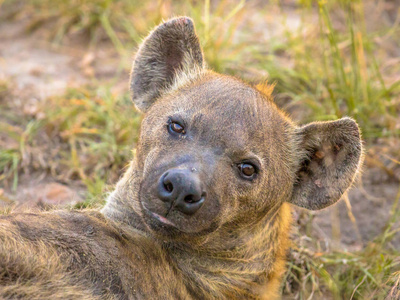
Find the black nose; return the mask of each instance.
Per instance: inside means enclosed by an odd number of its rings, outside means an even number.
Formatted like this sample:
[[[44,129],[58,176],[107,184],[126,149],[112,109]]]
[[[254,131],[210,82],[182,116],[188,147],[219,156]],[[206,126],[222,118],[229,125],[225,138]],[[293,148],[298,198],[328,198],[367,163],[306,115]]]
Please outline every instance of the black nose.
[[[182,169],[175,169],[165,172],[160,178],[158,188],[158,197],[165,202],[171,203],[177,209],[185,214],[192,215],[201,207],[205,200],[206,192],[202,190],[201,183],[198,175],[188,170]]]

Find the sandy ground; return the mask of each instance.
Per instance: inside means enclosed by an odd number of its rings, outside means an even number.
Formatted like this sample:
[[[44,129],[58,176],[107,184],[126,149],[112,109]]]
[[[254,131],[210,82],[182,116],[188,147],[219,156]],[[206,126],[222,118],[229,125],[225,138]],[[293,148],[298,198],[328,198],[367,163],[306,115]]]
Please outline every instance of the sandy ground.
[[[100,49],[89,51],[78,46],[70,47],[55,47],[47,42],[38,35],[28,35],[22,31],[23,25],[3,22],[0,26],[0,79],[4,79],[13,83],[12,101],[20,102],[24,109],[32,109],[35,103],[42,101],[48,96],[62,94],[67,87],[83,85],[96,79],[98,83],[105,82],[115,76],[118,62],[115,55]],[[295,216],[297,223],[305,227],[310,223],[312,235],[319,238],[324,247],[335,247],[341,249],[360,249],[364,243],[370,240],[382,231],[390,215],[390,209],[398,193],[400,176],[389,174],[383,169],[370,164],[364,167],[363,174],[348,194],[348,202],[342,200],[338,205],[321,211],[306,213],[300,209],[296,209]],[[82,189],[72,186],[67,186],[56,182],[55,178],[48,176],[39,177],[35,176],[30,177],[22,176],[17,193],[12,193],[8,187],[0,187],[0,194],[11,201],[34,203],[38,202],[59,205],[64,205],[82,199]],[[116,84],[116,90],[128,89],[128,74],[124,74]],[[400,247],[400,235],[398,234],[393,240],[393,247]],[[355,221],[351,221],[353,214]]]

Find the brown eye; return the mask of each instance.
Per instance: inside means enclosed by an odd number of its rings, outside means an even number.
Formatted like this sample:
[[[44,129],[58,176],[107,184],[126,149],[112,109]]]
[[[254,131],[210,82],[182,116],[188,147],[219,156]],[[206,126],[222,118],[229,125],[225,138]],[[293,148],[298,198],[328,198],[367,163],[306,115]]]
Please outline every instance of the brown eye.
[[[180,134],[185,134],[185,131],[183,126],[178,123],[175,122],[171,122],[168,127],[170,132],[174,132]]]
[[[252,179],[256,173],[256,167],[249,163],[242,163],[238,165],[240,171],[243,177],[244,176],[246,178]]]

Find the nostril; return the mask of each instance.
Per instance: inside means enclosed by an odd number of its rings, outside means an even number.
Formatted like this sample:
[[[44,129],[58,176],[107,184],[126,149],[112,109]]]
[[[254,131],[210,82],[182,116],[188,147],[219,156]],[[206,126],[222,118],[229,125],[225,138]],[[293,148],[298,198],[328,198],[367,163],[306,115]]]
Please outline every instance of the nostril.
[[[200,198],[197,196],[192,194],[188,195],[184,198],[184,201],[187,203],[196,203],[205,198],[206,194],[207,193],[203,193]]]
[[[185,197],[184,200],[186,203],[193,203],[199,201],[195,199],[194,195],[189,195]]]
[[[161,176],[158,182],[157,191],[157,195],[162,201],[167,202],[173,202],[176,196],[177,191],[180,188],[176,186],[173,180],[173,179],[167,177],[171,174],[167,172]]]
[[[173,191],[173,187],[172,183],[169,183],[165,184],[164,182],[164,187],[167,191],[171,193]]]

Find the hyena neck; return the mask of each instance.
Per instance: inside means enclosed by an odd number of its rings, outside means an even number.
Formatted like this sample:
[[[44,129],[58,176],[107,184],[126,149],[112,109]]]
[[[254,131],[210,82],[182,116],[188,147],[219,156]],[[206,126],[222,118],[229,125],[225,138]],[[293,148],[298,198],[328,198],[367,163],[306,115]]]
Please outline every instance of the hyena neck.
[[[233,299],[240,298],[249,299],[262,296],[264,292],[270,295],[279,290],[280,280],[284,271],[286,253],[289,247],[289,236],[291,221],[291,210],[289,204],[285,203],[264,218],[257,226],[242,230],[240,236],[232,237],[232,226],[227,226],[208,238],[204,243],[196,246],[184,244],[170,243],[166,247],[177,266],[187,278],[188,289],[197,295],[203,295],[204,299],[221,298]]]
[[[102,211],[106,218],[123,225],[127,225],[128,228],[134,228],[147,233],[148,230],[144,223],[140,214],[139,202],[137,201],[139,192],[139,176],[135,169],[135,161],[133,160],[128,169],[118,183],[114,191],[109,196],[106,204]]]

